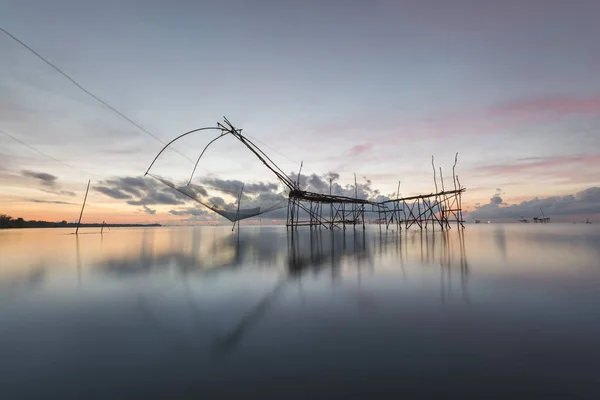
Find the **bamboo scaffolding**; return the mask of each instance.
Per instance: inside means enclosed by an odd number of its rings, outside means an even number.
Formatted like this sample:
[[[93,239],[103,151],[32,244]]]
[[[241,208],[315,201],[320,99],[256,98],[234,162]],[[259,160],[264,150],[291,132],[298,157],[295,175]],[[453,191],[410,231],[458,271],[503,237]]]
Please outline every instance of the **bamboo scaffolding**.
[[[439,169],[441,192],[438,188],[437,173],[433,155],[431,159],[435,192],[406,197],[400,197],[400,180],[394,199],[379,201],[359,198],[357,179],[354,173],[354,197],[332,194],[333,178],[329,179],[330,187],[329,194],[316,193],[300,189],[300,180],[303,162],[295,180],[289,176],[251,140],[242,134],[242,129],[235,128],[225,117],[223,124],[218,122],[216,127],[201,128],[187,132],[175,138],[164,147],[153,160],[145,174],[155,177],[149,171],[163,151],[175,141],[187,135],[204,130],[219,130],[221,134],[209,142],[199,155],[187,185],[191,183],[198,164],[208,147],[225,135],[233,136],[255,155],[264,166],[278,178],[287,189],[287,227],[293,230],[300,226],[321,227],[332,230],[337,228],[344,230],[350,224],[356,231],[356,225],[362,224],[364,230],[366,221],[373,221],[366,218],[368,212],[375,217],[380,229],[396,225],[399,233],[402,227],[408,229],[415,225],[421,229],[435,228],[437,224],[443,230],[449,230],[451,222],[456,222],[458,228],[464,228],[462,209],[462,194],[466,191],[455,172],[459,154],[456,153],[452,170],[453,190],[446,190],[441,166]],[[323,214],[323,205],[329,205],[329,216]],[[240,194],[235,223],[241,216],[239,212]]]

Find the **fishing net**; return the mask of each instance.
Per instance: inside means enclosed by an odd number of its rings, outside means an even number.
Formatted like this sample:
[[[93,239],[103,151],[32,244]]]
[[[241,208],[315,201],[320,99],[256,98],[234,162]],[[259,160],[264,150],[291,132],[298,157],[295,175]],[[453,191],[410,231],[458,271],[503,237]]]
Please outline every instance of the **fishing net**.
[[[243,195],[243,185],[241,185],[240,195],[235,203],[226,204],[224,198],[217,193],[232,194],[223,191],[218,188],[210,188],[214,192],[212,196],[208,196],[206,189],[202,186],[193,184],[185,185],[178,185],[167,179],[149,172],[148,175],[159,181],[216,213],[233,222],[253,217],[287,207],[287,200],[283,194],[261,193],[255,196]],[[257,205],[254,207],[248,207],[253,205]],[[249,204],[246,207],[245,203]]]
[[[237,131],[226,131],[206,128],[179,138],[161,151],[148,170],[147,175],[230,221],[235,222],[269,213],[274,218],[285,218],[285,211],[276,212],[287,207],[287,195],[291,182],[261,150]]]

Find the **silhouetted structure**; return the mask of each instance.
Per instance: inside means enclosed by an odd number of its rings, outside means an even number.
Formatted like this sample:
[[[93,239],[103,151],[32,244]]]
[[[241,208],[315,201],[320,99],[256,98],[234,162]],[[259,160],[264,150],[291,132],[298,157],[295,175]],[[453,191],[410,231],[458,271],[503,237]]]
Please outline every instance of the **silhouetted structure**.
[[[395,225],[399,229],[403,227],[407,229],[415,225],[422,229],[439,227],[443,230],[451,228],[450,224],[454,222],[460,227],[464,227],[461,196],[466,190],[461,184],[455,172],[458,152],[453,167],[453,179],[454,189],[445,190],[441,167],[440,176],[442,191],[438,190],[435,167],[432,162],[434,173],[435,193],[378,201],[337,195],[317,193],[301,190],[299,180],[295,182],[286,174],[255,144],[225,118],[224,124],[218,123],[216,127],[208,127],[196,129],[178,136],[161,149],[150,165],[146,173],[158,180],[235,223],[243,219],[254,217],[285,206],[279,203],[267,208],[257,207],[246,209],[239,209],[239,199],[237,209],[228,210],[210,203],[198,197],[198,192],[191,183],[194,174],[201,158],[211,144],[226,135],[231,135],[241,142],[247,148],[279,179],[286,189],[287,205],[287,226],[294,228],[301,226],[345,229],[349,226],[365,226],[365,213],[377,217],[376,222],[388,228]],[[221,134],[209,142],[198,157],[187,185],[179,187],[167,180],[149,173],[152,167],[162,153],[174,142],[190,134],[205,130],[219,130]]]

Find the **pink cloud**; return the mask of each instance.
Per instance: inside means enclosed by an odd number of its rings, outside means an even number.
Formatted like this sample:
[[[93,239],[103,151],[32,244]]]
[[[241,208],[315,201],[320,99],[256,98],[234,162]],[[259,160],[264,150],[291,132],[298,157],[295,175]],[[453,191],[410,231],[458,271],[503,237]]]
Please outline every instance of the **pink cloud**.
[[[364,144],[356,145],[352,147],[349,151],[349,155],[352,156],[357,156],[362,154],[368,152],[372,151],[373,145],[372,143],[366,143]]]
[[[552,96],[529,99],[517,100],[493,107],[488,110],[488,115],[494,117],[518,117],[522,118],[550,116],[553,117],[561,117],[572,114],[600,115],[600,95],[582,98],[559,96]]]
[[[566,95],[558,95],[518,99],[490,106],[445,113],[439,112],[419,120],[406,120],[396,114],[371,115],[353,116],[345,120],[324,124],[315,129],[320,133],[354,135],[368,131],[371,137],[376,137],[394,142],[401,142],[408,138],[413,139],[434,139],[450,136],[483,134],[496,132],[501,129],[513,129],[527,124],[538,123],[563,118],[570,115],[577,115],[600,116],[600,94],[586,97],[578,97]]]
[[[552,169],[558,167],[574,166],[583,167],[596,167],[600,166],[600,154],[591,154],[587,155],[564,156],[550,157],[535,157],[518,159],[515,163],[491,165],[478,167],[477,171],[483,174],[503,175],[528,172],[535,172]]]
[[[500,128],[512,128],[524,124],[547,121],[565,117],[569,115],[583,115],[600,116],[600,94],[591,97],[581,98],[566,96],[551,96],[516,100],[469,112],[461,112],[456,114],[431,118],[429,122],[423,123],[420,130],[433,137],[437,137],[455,134],[479,134],[494,131]]]

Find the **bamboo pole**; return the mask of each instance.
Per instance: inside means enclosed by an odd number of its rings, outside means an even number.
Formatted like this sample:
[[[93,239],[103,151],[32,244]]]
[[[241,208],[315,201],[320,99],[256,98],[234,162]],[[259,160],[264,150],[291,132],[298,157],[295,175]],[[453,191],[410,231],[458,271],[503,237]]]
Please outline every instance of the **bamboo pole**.
[[[81,220],[86,202],[90,184],[91,180],[88,180],[87,188],[86,191],[82,207],[78,221],[75,234],[77,235],[78,234],[78,230],[80,226]]]

